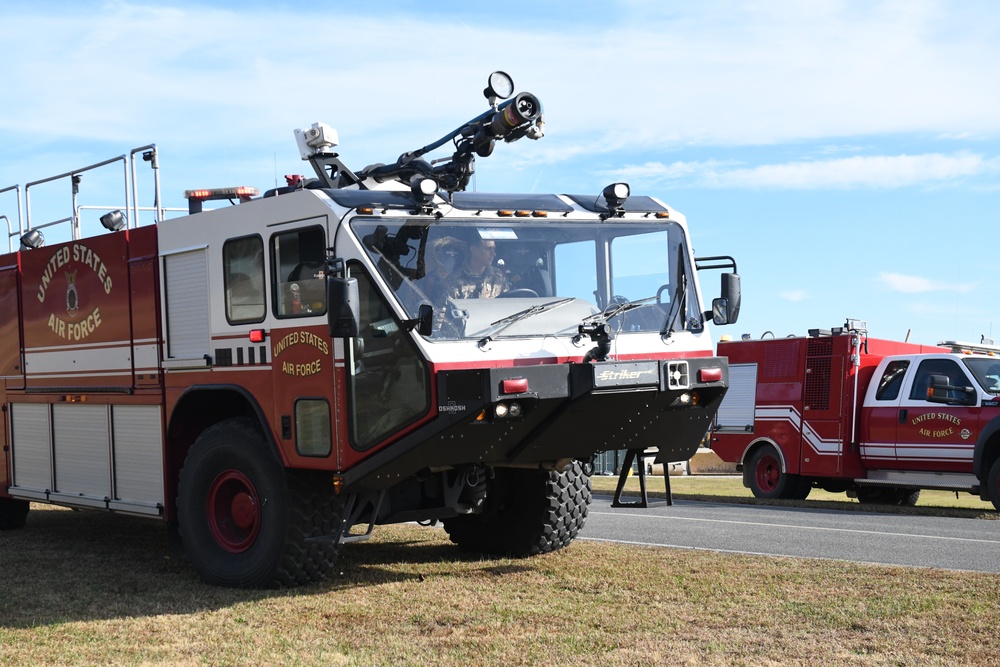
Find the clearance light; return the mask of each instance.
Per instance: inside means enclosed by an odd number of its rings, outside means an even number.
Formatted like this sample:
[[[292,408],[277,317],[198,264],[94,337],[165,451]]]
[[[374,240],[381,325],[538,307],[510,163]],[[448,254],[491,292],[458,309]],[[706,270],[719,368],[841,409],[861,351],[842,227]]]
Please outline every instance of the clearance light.
[[[530,217],[531,213],[530,211],[524,210],[518,210],[514,212],[515,217]]]
[[[701,368],[699,371],[699,382],[707,383],[708,382],[717,382],[722,381],[722,368]]]
[[[541,211],[537,210],[532,212],[532,216],[537,218],[541,218],[548,217],[548,212],[546,211]]]
[[[361,215],[373,215],[374,211],[373,207],[357,207],[356,212]]]
[[[514,214],[514,210],[510,210],[502,209],[497,211],[497,215],[501,217],[512,217]]]
[[[664,219],[669,218],[670,214],[669,211],[656,212],[655,217],[659,219]]]
[[[529,386],[527,378],[512,378],[508,379],[504,379],[501,384],[501,392],[504,394],[518,394],[527,392],[529,390]]]
[[[249,332],[249,339],[251,343],[263,343],[266,335],[264,330],[260,329],[254,329]]]

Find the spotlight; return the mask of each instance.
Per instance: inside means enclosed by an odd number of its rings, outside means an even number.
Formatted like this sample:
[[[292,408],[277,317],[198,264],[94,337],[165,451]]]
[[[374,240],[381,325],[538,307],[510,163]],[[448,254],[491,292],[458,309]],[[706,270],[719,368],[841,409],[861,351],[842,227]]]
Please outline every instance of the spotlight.
[[[108,230],[112,232],[120,231],[122,229],[127,225],[126,220],[123,214],[120,210],[114,210],[100,217],[101,224]]]
[[[20,249],[23,250],[35,249],[43,247],[45,242],[43,234],[37,229],[30,230],[20,237]]]
[[[627,183],[621,182],[611,184],[604,188],[602,194],[607,203],[609,213],[615,214],[624,212],[623,207],[630,194],[630,188]]]

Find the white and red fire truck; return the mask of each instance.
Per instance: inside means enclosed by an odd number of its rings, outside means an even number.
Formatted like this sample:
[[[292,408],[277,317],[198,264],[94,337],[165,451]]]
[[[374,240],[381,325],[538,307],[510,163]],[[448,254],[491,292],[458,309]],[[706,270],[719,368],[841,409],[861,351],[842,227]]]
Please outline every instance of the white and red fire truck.
[[[726,391],[727,363],[713,355],[709,325],[735,321],[739,307],[739,277],[731,257],[694,258],[684,217],[655,198],[630,195],[627,184],[613,184],[597,195],[464,193],[476,155],[488,157],[497,141],[542,136],[541,104],[530,93],[513,94],[509,77],[497,72],[486,91],[491,108],[437,142],[354,173],[336,155],[337,134],[322,122],[295,132],[301,155],[316,171],[257,197],[251,188],[188,191],[189,214],[138,227],[135,200],[100,217],[107,232],[83,236],[75,209],[72,240],[44,246],[42,225],[30,225],[30,186],[23,187],[29,225],[20,225],[21,186],[0,190],[17,194],[21,250],[0,256],[0,387],[4,460],[0,468],[0,528],[22,527],[31,501],[164,519],[204,581],[231,586],[292,585],[320,579],[333,563],[341,544],[366,537],[376,524],[439,520],[461,549],[525,556],[561,548],[583,527],[591,494],[587,465],[599,450],[654,448],[662,460],[685,460],[695,451]],[[488,278],[469,291],[451,290],[451,275],[468,269],[472,251],[490,254]],[[697,270],[727,268],[711,311],[702,311]],[[142,147],[125,158],[126,192],[135,191],[136,153],[158,169],[156,147]],[[451,141],[452,158],[430,162],[421,157]],[[84,169],[61,175],[72,181],[75,202]],[[207,211],[202,202],[222,197],[235,204]]]
[[[1000,347],[953,342],[930,346],[868,338],[865,323],[849,319],[842,328],[810,331],[808,336],[719,342],[717,352],[729,361],[731,387],[720,408],[711,435],[711,448],[724,460],[742,466],[744,484],[759,498],[805,498],[814,486],[834,492],[847,492],[865,503],[914,504],[920,489],[943,489],[977,494],[1000,510]]]

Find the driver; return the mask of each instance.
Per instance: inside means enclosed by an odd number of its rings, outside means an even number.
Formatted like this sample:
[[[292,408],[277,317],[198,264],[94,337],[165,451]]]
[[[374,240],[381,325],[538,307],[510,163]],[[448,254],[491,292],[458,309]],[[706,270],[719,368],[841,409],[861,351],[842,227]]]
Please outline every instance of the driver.
[[[446,283],[447,295],[452,298],[464,299],[475,298],[495,298],[508,289],[505,273],[493,263],[496,255],[495,241],[488,239],[482,239],[478,235],[469,241],[465,261],[449,278]]]

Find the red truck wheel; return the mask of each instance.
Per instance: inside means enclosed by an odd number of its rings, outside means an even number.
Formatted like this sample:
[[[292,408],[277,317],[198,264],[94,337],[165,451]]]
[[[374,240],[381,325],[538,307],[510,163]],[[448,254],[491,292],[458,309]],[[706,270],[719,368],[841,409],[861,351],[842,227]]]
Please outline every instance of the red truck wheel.
[[[0,498],[0,530],[7,530],[23,528],[29,511],[29,502],[24,500],[5,498]]]
[[[267,587],[302,584],[321,579],[334,563],[339,545],[333,541],[309,542],[309,537],[331,537],[340,528],[339,506],[331,485],[306,472],[286,472],[266,443],[255,422],[247,419],[229,419],[211,427],[200,435],[186,457],[178,486],[178,514],[179,530],[186,554],[203,580],[211,584],[238,587]]]
[[[745,478],[754,496],[763,499],[775,499],[788,497],[785,493],[791,490],[792,483],[791,476],[782,470],[781,459],[773,446],[767,445],[755,451],[746,469]]]
[[[987,485],[987,493],[989,498],[996,510],[1000,511],[1000,457],[991,466],[988,474]]]

